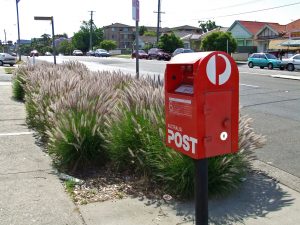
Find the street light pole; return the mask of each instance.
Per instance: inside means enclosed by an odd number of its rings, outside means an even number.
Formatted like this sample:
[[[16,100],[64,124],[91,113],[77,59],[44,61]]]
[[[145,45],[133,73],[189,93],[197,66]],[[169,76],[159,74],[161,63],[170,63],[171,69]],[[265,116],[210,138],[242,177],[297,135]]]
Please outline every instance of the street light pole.
[[[54,28],[54,19],[52,15],[51,19],[52,29],[52,41],[53,49],[54,61],[55,66],[56,64],[56,48],[55,43]]]
[[[20,44],[20,34],[19,19],[18,4],[20,0],[16,0],[16,5],[17,17],[17,21],[18,35],[18,51],[19,61],[21,61],[21,57]]]
[[[53,52],[54,60],[54,64],[56,64],[56,53],[55,42],[54,27],[54,20],[53,16],[49,17],[46,17],[36,16],[35,15],[34,20],[46,20],[51,21],[52,27],[52,40],[53,38],[52,42]]]

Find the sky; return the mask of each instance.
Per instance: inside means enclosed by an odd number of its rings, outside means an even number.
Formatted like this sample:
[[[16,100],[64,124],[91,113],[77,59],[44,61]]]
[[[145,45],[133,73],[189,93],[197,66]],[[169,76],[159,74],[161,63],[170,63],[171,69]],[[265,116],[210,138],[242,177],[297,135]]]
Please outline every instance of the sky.
[[[232,25],[235,20],[244,20],[268,22],[276,22],[280,24],[286,24],[300,18],[300,1],[294,0],[204,0],[161,0],[161,11],[164,12],[161,16],[161,27],[174,27],[184,25],[199,26],[198,20],[205,21],[209,19],[215,21],[217,25],[228,27]],[[43,33],[52,34],[50,21],[35,21],[33,16],[53,16],[54,20],[55,34],[67,33],[70,37],[79,30],[82,21],[91,19],[89,11],[95,11],[93,16],[94,22],[97,27],[103,27],[117,22],[133,26],[135,26],[135,22],[132,18],[132,0],[20,0],[19,5],[20,35],[22,39],[30,39],[34,37],[40,37]],[[6,32],[7,40],[17,41],[17,23],[16,0],[0,0],[0,40],[5,41],[4,29]],[[158,0],[140,0],[140,20],[139,25],[152,26],[157,26],[157,14],[153,12],[157,10]],[[259,11],[269,8],[276,8],[271,10]],[[279,6],[294,4],[290,6],[282,7]],[[239,15],[229,16],[233,14],[241,14]],[[245,13],[253,11],[252,13]]]

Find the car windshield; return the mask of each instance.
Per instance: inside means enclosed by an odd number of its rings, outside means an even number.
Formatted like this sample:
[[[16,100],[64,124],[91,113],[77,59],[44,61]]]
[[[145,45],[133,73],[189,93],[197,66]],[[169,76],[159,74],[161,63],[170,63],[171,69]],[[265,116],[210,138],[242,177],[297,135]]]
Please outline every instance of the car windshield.
[[[276,56],[275,56],[271,54],[265,54],[268,59],[277,59]]]
[[[185,48],[184,53],[190,53],[194,51],[190,49],[186,49]]]
[[[145,53],[145,51],[143,50],[139,50],[139,53]]]

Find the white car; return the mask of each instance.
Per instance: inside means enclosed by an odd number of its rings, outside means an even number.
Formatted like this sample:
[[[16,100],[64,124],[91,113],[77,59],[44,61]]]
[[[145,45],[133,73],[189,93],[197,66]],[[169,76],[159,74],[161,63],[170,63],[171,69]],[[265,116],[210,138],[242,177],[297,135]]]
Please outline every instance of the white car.
[[[16,58],[9,54],[5,53],[0,53],[0,66],[3,66],[5,64],[10,64],[8,65],[13,66],[15,63],[16,65]]]
[[[297,54],[287,59],[282,59],[282,64],[288,71],[292,71],[296,69],[300,70],[300,54]]]
[[[74,50],[72,54],[74,56],[83,56],[83,52],[80,50]]]

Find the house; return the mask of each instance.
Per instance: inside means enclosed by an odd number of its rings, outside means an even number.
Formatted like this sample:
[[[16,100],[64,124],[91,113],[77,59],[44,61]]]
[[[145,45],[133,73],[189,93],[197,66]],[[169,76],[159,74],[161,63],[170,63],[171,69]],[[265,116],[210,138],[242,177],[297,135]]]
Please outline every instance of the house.
[[[286,41],[289,37],[289,34],[294,30],[300,29],[300,19],[297,20],[285,25],[282,25],[278,23],[270,22],[247,21],[237,20],[229,27],[228,31],[232,33],[233,37],[237,40],[238,47],[237,52],[241,53],[264,52],[270,50],[270,47],[274,48],[276,46],[276,50],[282,49],[282,45],[281,47],[278,40]]]
[[[135,38],[135,27],[119,23],[113,23],[113,24],[106,26],[103,27],[104,37],[105,40],[112,40],[116,42],[117,44],[117,48],[120,49],[131,49],[132,47],[133,42]]]
[[[180,39],[184,42],[184,48],[189,48],[194,50],[195,51],[199,51],[200,49],[202,39],[204,38],[208,35],[214,32],[219,32],[217,31],[226,32],[228,28],[224,27],[218,27],[214,29],[205,33],[200,34],[198,33],[192,33],[185,36]]]

